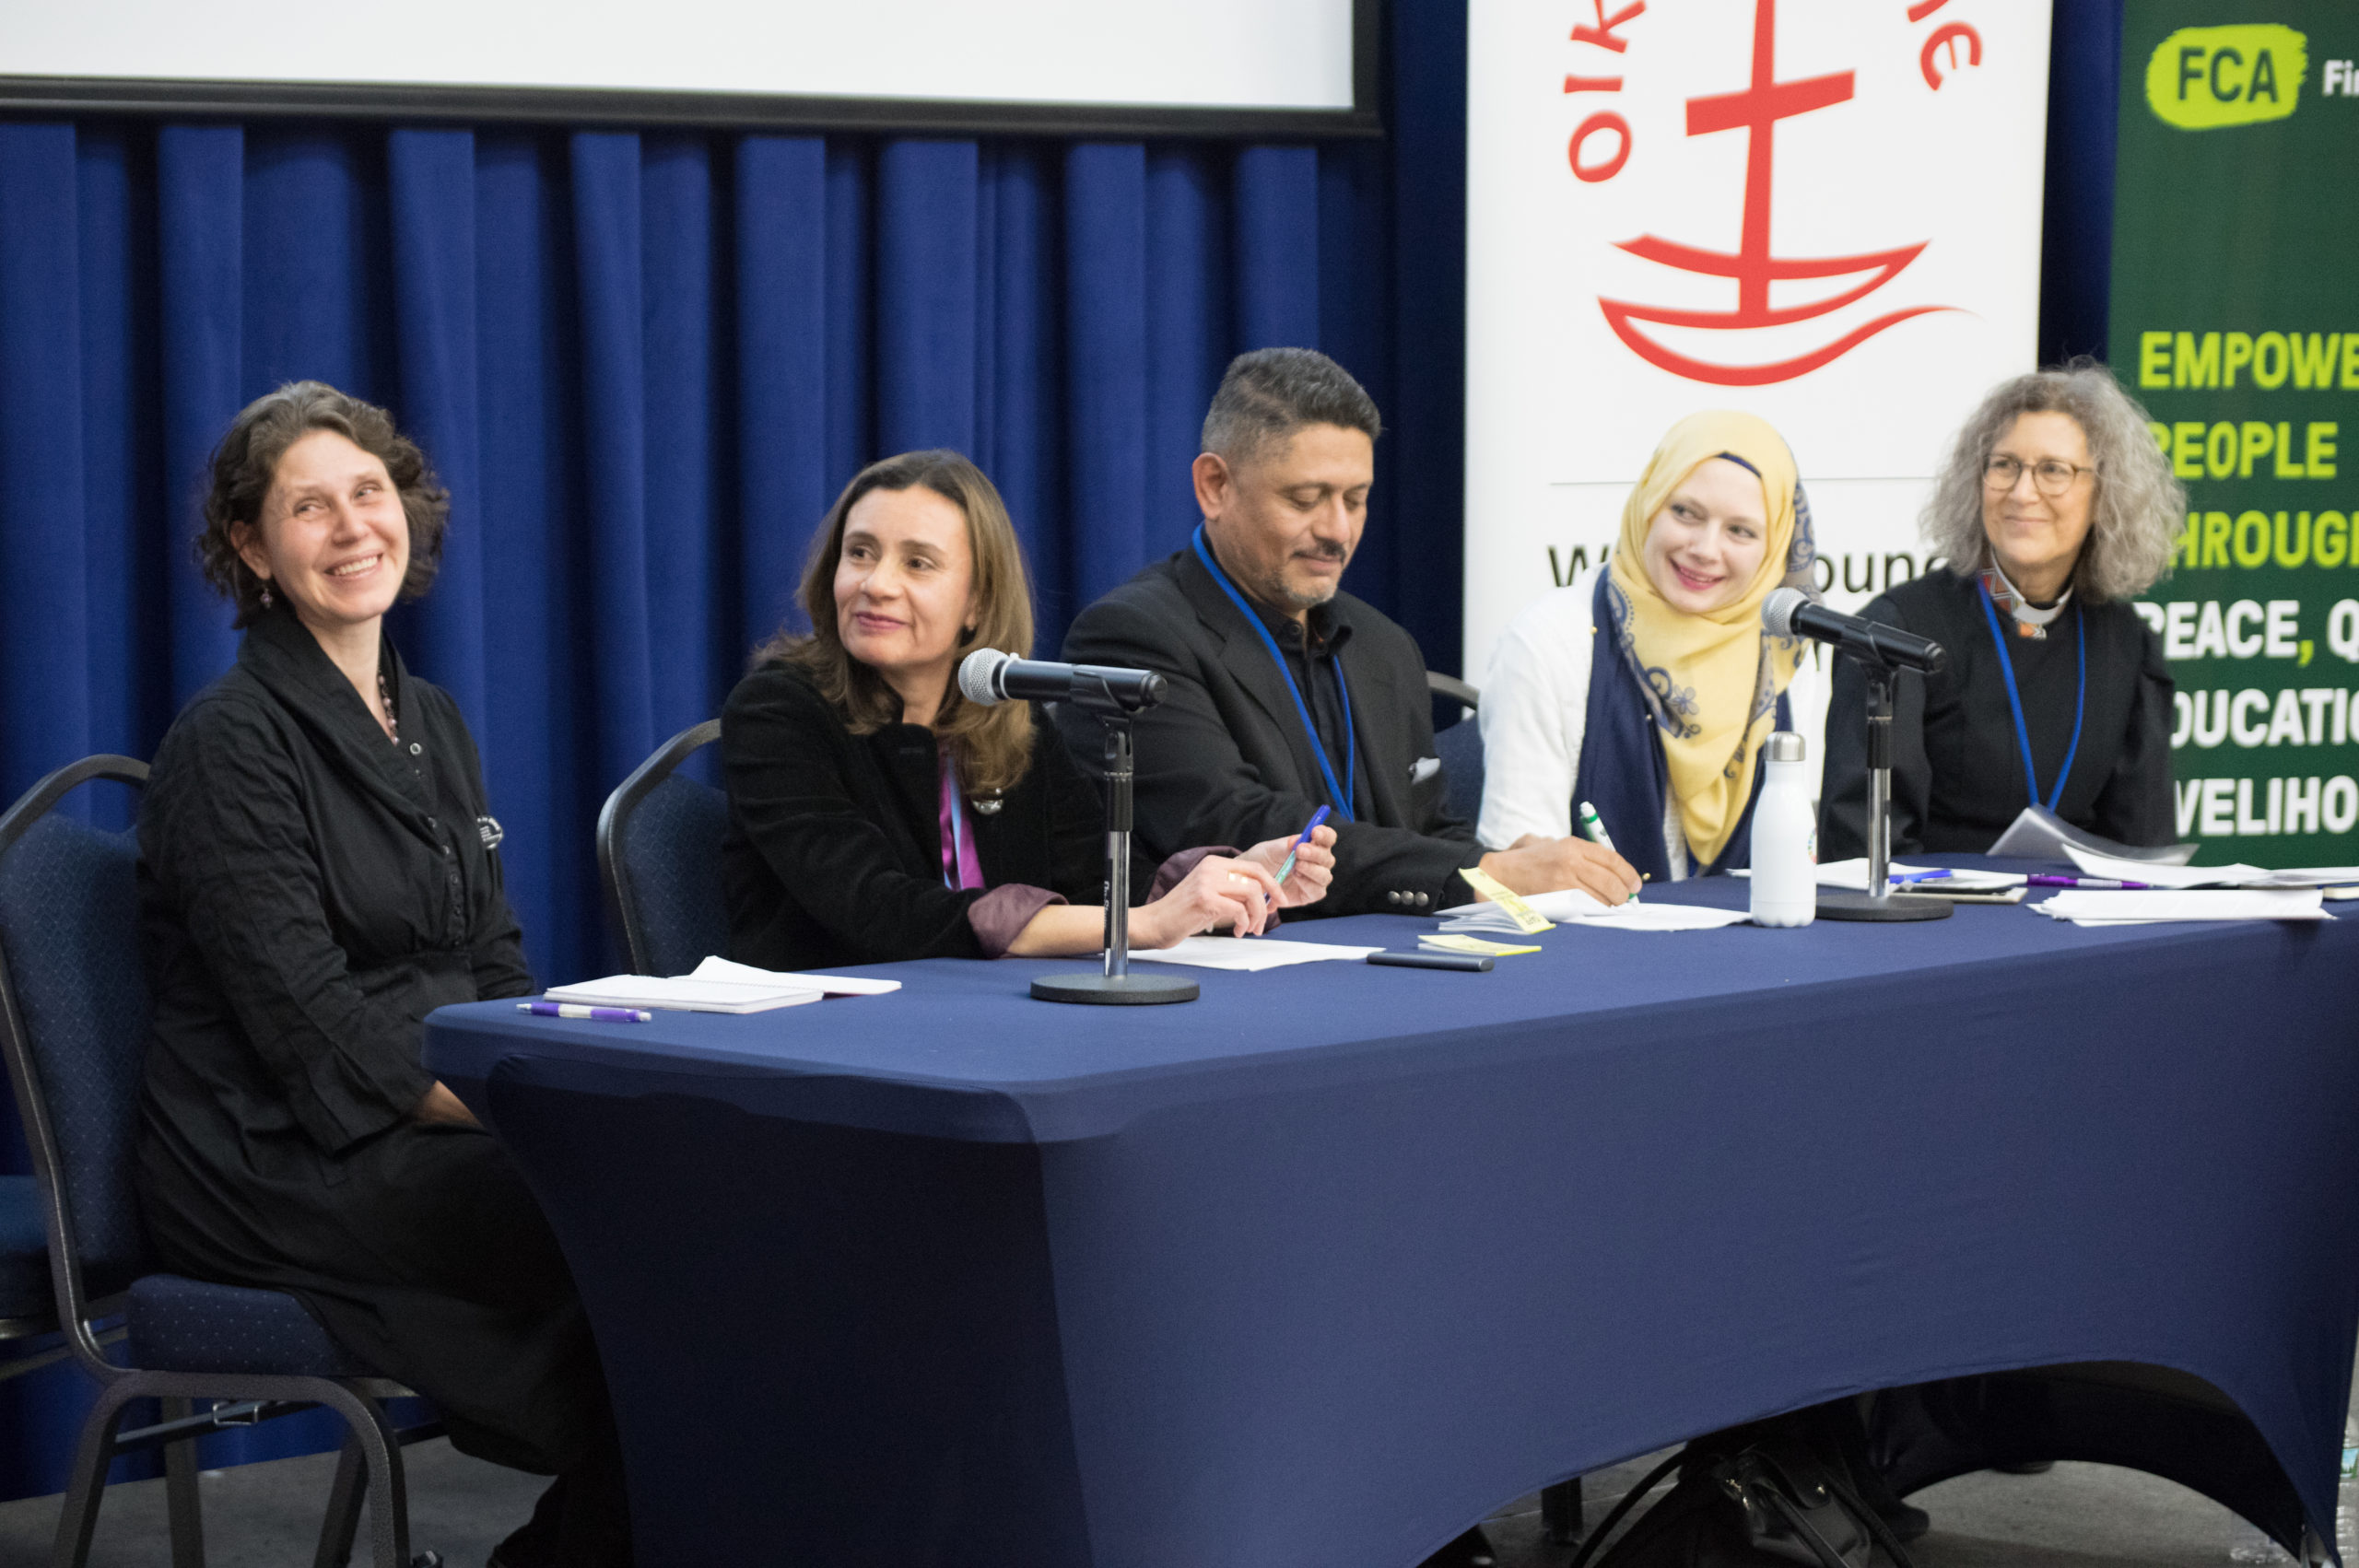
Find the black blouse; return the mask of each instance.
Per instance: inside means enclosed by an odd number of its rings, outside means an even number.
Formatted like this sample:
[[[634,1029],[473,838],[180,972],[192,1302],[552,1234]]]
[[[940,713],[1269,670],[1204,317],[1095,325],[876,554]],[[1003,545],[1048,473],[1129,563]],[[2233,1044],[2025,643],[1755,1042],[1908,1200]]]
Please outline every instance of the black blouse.
[[[722,745],[731,817],[722,850],[734,960],[781,971],[938,956],[991,957],[969,913],[991,893],[945,887],[942,875],[939,753],[931,730],[899,723],[859,736],[794,666],[769,662],[741,680],[723,708]],[[1081,904],[1101,901],[1104,879],[1104,815],[1098,793],[1071,761],[1046,714],[1036,709],[1031,766],[994,813],[967,812],[987,890],[1028,885]]]
[[[2126,603],[2067,605],[2040,639],[2014,636],[2005,613],[1999,616],[2022,702],[2041,796],[2050,793],[2072,744],[2081,635],[2088,639],[2085,718],[2058,813],[2075,826],[2137,847],[2167,844],[2175,837],[2172,795],[2173,684],[2157,637]],[[1895,690],[1891,844],[1895,854],[1985,851],[2032,801],[1998,650],[1983,614],[1977,579],[1940,569],[1894,589],[1864,607],[1863,616],[1933,638],[1947,651],[1946,667],[1930,677],[1903,673]],[[1860,857],[1865,852],[1865,682],[1854,661],[1838,658],[1827,719],[1819,854],[1823,861]]]
[[[381,657],[401,737],[394,743],[308,630],[282,607],[248,628],[235,667],[190,703],[159,746],[140,811],[141,881],[155,1034],[147,1070],[147,1135],[170,1147],[175,1167],[230,1171],[261,1159],[264,1147],[295,1136],[331,1155],[405,1119],[435,1081],[419,1061],[422,1019],[439,1005],[531,993],[517,923],[506,900],[476,752],[452,699],[408,674],[388,639]]]

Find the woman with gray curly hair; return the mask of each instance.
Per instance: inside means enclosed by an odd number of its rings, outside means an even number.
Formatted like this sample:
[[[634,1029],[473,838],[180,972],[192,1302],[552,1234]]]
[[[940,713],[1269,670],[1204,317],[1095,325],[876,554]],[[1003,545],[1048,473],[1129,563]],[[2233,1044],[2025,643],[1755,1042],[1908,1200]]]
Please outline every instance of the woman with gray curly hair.
[[[1897,685],[1893,731],[1892,851],[1986,851],[2028,804],[2040,804],[2075,826],[2131,846],[2163,845],[2173,837],[2170,744],[2173,688],[2158,639],[2128,603],[2165,571],[2186,512],[2185,496],[2149,431],[2146,414],[2103,367],[2086,359],[2015,378],[1992,390],[1959,432],[1921,522],[1942,565],[1870,603],[1860,614],[1937,640],[1950,656],[1942,672]],[[1821,835],[1823,859],[1865,854],[1865,683],[1856,664],[1838,662],[1829,710]]]

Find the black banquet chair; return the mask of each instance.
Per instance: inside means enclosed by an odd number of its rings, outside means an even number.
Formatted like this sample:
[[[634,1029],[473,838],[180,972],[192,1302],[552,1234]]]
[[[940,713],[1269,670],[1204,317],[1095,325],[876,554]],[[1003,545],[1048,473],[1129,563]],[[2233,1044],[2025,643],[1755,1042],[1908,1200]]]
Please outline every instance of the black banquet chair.
[[[717,718],[690,727],[669,739],[615,790],[603,806],[596,827],[597,859],[609,910],[619,930],[631,972],[659,977],[687,973],[709,955],[727,953],[729,925],[721,873],[721,846],[729,815],[724,792],[679,772],[680,765],[698,750],[718,740],[722,727]]]
[[[380,1377],[329,1336],[290,1294],[207,1282],[156,1270],[135,1198],[133,1161],[149,1016],[139,935],[136,834],[99,829],[53,810],[64,796],[91,779],[142,785],[148,768],[133,758],[99,755],[58,770],[33,786],[0,819],[0,1040],[34,1166],[55,1314],[74,1359],[101,1387],[82,1429],[53,1552],[53,1568],[82,1568],[88,1553],[109,1465],[120,1454],[163,1447],[175,1568],[203,1568],[194,1440],[207,1432],[327,1406],[344,1417],[347,1432],[315,1563],[338,1568],[349,1558],[364,1493],[376,1488],[371,1533],[375,1568],[410,1568],[401,1445],[442,1433],[438,1422],[394,1431],[381,1403],[409,1391]],[[128,1328],[125,1364],[111,1361],[96,1324],[120,1310]],[[131,1431],[119,1430],[129,1405],[158,1399],[163,1419]]]

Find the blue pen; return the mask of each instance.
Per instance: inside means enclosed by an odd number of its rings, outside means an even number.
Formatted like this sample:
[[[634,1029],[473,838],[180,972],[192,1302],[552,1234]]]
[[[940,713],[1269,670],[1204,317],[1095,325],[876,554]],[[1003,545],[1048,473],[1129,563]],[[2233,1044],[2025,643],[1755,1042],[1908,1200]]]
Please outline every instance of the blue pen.
[[[592,1006],[574,1003],[561,1003],[544,1000],[517,1003],[517,1010],[539,1016],[612,1023],[649,1023],[652,1021],[652,1013],[644,1010]]]
[[[1331,815],[1332,806],[1321,805],[1303,829],[1289,845],[1288,851],[1276,874],[1275,880],[1282,885],[1294,868],[1297,857],[1297,849],[1303,839],[1308,837]]]
[[[2025,879],[2027,885],[2071,888],[2114,890],[2165,890],[2159,885],[2130,881],[2045,874],[2030,874]]]
[[[1950,869],[1935,869],[1917,872],[1891,873],[1890,880],[1893,883],[1901,885],[1950,878],[1954,873]]]

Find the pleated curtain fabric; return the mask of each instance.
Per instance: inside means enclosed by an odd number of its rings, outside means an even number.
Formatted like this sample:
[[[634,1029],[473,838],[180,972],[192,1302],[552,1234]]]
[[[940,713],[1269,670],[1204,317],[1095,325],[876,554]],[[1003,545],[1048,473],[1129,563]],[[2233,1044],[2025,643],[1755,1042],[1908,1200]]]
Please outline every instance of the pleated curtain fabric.
[[[1328,346],[1388,397],[1391,279],[1353,230],[1381,147],[1062,145],[691,135],[256,126],[0,124],[0,561],[11,603],[0,624],[0,791],[98,748],[147,755],[179,707],[230,663],[237,641],[190,548],[206,454],[241,404],[282,380],[313,377],[387,404],[428,453],[454,502],[441,577],[427,601],[397,612],[395,633],[414,668],[454,693],[480,741],[516,905],[539,973],[573,979],[606,961],[590,837],[603,796],[665,735],[714,713],[753,646],[785,617],[812,529],[844,480],[875,456],[931,445],[969,452],[1003,489],[1037,571],[1046,656],[1078,607],[1182,542],[1196,518],[1187,477],[1206,399],[1231,353],[1269,343]],[[1402,560],[1455,584],[1455,517],[1380,544],[1353,586],[1426,625],[1437,661],[1454,660],[1455,626],[1401,592]],[[1332,293],[1321,284],[1331,249],[1376,275]],[[1379,535],[1406,526],[1379,495]]]

